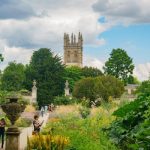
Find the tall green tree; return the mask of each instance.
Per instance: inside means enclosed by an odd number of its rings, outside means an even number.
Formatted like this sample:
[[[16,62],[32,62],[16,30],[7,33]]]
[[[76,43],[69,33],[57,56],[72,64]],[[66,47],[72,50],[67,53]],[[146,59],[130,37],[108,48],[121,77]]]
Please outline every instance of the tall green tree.
[[[125,50],[119,48],[117,49],[113,49],[110,55],[110,58],[106,62],[104,68],[103,68],[105,73],[111,75],[115,76],[115,77],[120,79],[124,81],[125,84],[128,83],[128,79],[133,73],[134,65],[132,61],[132,58],[130,58]]]
[[[82,77],[83,79],[82,73],[82,69],[80,67],[74,66],[69,66],[71,67],[66,67],[65,70],[65,78],[64,76],[65,80],[68,80],[69,84],[70,91],[72,92],[74,86],[76,82],[80,80]]]
[[[54,95],[55,96],[61,95],[64,91],[64,86],[65,82],[64,77],[64,66],[61,61],[61,58],[60,58],[56,55],[53,54],[50,49],[44,48],[42,48],[37,51],[34,52],[30,63],[27,67],[26,72],[26,79],[25,84],[27,89],[30,90],[31,86],[32,88],[32,83],[34,79],[37,81],[37,91],[38,89],[37,95],[37,99],[38,103],[40,106],[43,105],[53,102]]]
[[[23,84],[25,77],[25,68],[23,64],[19,63],[18,64],[15,62],[10,62],[8,66],[5,68],[1,78],[1,86],[2,90],[13,91],[18,91],[22,89],[23,88]]]
[[[103,75],[102,71],[97,68],[92,67],[88,67],[86,66],[82,68],[82,75],[85,77],[95,77]]]

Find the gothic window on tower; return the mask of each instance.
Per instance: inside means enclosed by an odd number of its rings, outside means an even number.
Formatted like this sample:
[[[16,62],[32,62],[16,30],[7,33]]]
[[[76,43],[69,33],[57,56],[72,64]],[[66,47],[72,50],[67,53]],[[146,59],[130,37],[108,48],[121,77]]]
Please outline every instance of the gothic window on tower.
[[[77,51],[74,52],[74,55],[73,59],[74,57],[73,62],[76,62],[74,63],[78,62],[78,55]]]
[[[70,51],[68,51],[67,54],[67,62],[70,62]]]

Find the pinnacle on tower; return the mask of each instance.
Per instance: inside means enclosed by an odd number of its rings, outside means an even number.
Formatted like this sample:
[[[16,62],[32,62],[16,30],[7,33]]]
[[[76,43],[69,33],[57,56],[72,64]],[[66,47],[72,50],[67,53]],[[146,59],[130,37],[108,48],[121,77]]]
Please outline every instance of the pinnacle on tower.
[[[76,36],[74,34],[74,45],[76,42]]]
[[[73,45],[73,34],[72,32],[71,38],[71,42]]]

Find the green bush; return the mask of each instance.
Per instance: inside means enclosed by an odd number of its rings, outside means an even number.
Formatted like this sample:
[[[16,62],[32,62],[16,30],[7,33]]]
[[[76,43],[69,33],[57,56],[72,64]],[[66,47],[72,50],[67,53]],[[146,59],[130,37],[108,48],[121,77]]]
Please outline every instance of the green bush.
[[[147,93],[146,95],[142,94],[133,102],[130,103],[120,108],[116,111],[113,114],[117,116],[117,118],[111,125],[108,132],[109,135],[113,141],[115,143],[120,146],[121,149],[123,150],[128,149],[132,150],[136,150],[140,148],[142,148],[145,150],[150,149],[150,138],[149,140],[150,135],[150,131],[149,127],[150,123],[149,119],[150,115],[149,116],[150,102],[150,96],[147,97]]]
[[[79,108],[79,112],[81,116],[83,119],[87,118],[90,114],[90,109],[86,107],[83,107],[83,106]]]
[[[20,118],[16,121],[15,125],[19,127],[28,127],[32,124],[32,120],[27,118]]]
[[[146,96],[150,96],[150,80],[142,82],[142,84],[137,88],[136,93],[140,94],[144,93]]]
[[[75,85],[73,91],[73,96],[77,98],[82,99],[84,96],[87,99],[91,100],[89,101],[94,101],[98,98],[100,98],[108,102],[109,98],[110,97],[114,98],[118,98],[123,94],[124,90],[124,84],[118,79],[112,76],[106,75],[108,76],[102,76],[94,78],[92,78],[90,77],[79,80]]]
[[[58,96],[54,98],[54,105],[67,105],[72,104],[78,101],[77,100],[77,99],[73,97],[67,96]]]

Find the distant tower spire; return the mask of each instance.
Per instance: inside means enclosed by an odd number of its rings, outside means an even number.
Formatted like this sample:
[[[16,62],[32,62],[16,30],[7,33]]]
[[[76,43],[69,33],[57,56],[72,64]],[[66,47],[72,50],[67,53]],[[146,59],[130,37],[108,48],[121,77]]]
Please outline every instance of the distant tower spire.
[[[76,42],[76,36],[74,34],[74,45]]]
[[[71,42],[73,45],[73,34],[72,32],[71,38]]]
[[[70,37],[68,33],[67,35],[65,32],[64,37],[64,64],[68,66],[73,66],[71,65],[75,66],[82,67],[82,63],[83,51],[83,41],[82,34],[79,32],[77,36],[76,35],[72,33]]]

